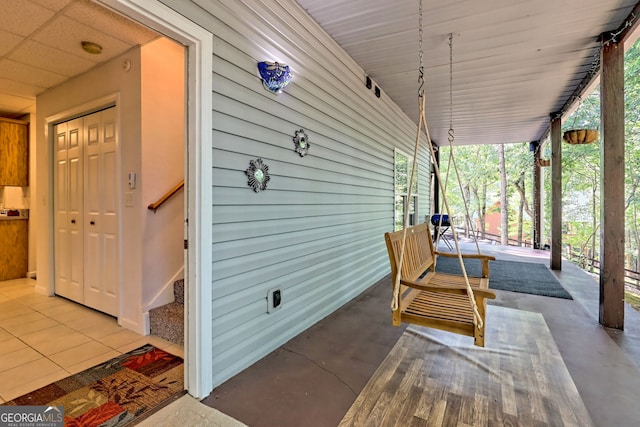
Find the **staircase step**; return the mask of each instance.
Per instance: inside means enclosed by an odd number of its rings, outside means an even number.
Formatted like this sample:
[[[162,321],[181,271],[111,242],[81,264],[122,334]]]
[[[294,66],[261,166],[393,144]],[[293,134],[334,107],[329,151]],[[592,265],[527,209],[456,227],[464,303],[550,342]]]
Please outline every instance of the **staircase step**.
[[[174,282],[174,294],[175,302],[182,304],[184,304],[184,279],[181,279]]]
[[[151,309],[149,312],[150,330],[151,334],[159,337],[179,345],[184,345],[184,305],[178,302],[174,302],[163,306]]]

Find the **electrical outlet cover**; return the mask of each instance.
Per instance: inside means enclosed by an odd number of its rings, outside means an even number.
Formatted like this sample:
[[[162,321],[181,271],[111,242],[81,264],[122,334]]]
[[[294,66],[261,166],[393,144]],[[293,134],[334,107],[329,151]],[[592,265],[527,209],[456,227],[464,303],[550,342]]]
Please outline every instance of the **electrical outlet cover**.
[[[272,313],[278,310],[282,307],[282,298],[283,294],[281,289],[277,288],[273,288],[268,291],[267,296],[267,302],[268,304],[267,309],[267,313]]]

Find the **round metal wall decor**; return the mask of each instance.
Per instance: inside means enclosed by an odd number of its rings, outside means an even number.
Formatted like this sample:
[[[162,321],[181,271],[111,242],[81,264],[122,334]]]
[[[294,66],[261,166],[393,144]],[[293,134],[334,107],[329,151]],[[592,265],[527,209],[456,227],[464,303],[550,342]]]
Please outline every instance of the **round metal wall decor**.
[[[248,177],[248,186],[252,188],[256,192],[263,190],[265,190],[270,179],[270,176],[268,170],[268,165],[264,164],[262,159],[258,157],[258,159],[250,161],[250,167],[245,171]]]
[[[296,130],[293,140],[296,152],[303,158],[307,153],[310,145],[308,141],[308,137],[304,130],[301,129],[297,131]]]

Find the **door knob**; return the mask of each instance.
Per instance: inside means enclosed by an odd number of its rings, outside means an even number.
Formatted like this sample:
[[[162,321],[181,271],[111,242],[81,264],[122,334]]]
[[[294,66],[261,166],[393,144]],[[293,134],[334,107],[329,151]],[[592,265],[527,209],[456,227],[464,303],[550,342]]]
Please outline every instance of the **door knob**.
[[[72,219],[71,222],[71,224],[75,224],[76,223],[75,219]]]
[[[95,225],[95,222],[94,221],[90,221],[90,225]]]

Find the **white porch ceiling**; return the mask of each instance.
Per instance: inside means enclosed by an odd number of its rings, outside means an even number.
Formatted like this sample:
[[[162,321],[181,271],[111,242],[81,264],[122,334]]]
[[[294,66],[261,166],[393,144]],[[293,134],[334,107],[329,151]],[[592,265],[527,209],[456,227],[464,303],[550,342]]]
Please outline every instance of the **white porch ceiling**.
[[[599,56],[599,34],[620,28],[636,4],[635,0],[423,0],[423,38],[426,87],[427,119],[432,139],[441,145],[446,144],[451,110],[456,144],[503,143],[539,140],[549,127],[550,114],[560,111]],[[300,5],[346,50],[384,92],[417,123],[418,110],[417,89],[419,58],[419,0],[297,0]],[[450,32],[453,36],[453,109],[449,108],[449,50],[448,41]]]
[[[599,51],[598,35],[620,28],[638,0],[424,0],[424,56],[427,104],[427,118],[432,137],[438,143],[445,144],[449,125],[449,60],[448,37],[453,32],[453,124],[457,144],[516,142],[538,140],[548,128],[550,114],[560,110],[592,67]],[[0,0],[0,116],[17,117],[34,109],[35,97],[47,89],[107,61],[133,47],[153,40],[158,35],[88,0]],[[417,122],[418,16],[418,0],[297,0],[324,29],[346,50],[384,92]],[[80,40],[91,40],[103,46],[102,55],[92,55],[80,50]]]

